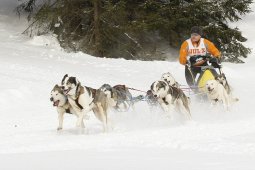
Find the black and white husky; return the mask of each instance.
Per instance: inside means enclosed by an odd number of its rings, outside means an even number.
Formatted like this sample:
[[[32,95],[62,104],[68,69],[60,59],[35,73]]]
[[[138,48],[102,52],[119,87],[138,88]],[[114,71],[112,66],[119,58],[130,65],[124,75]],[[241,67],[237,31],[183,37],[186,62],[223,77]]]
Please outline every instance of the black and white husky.
[[[191,115],[189,105],[190,102],[189,99],[184,93],[181,89],[171,86],[166,82],[164,81],[155,81],[151,86],[151,90],[155,98],[157,98],[158,101],[164,111],[168,113],[172,113],[170,112],[174,110],[172,109],[176,109],[180,112],[183,113],[185,117],[189,120],[191,119]]]
[[[219,82],[221,84],[222,84],[226,91],[229,96],[231,102],[235,102],[240,100],[239,99],[234,97],[233,96],[232,89],[228,82],[226,77],[224,73],[221,74],[214,79]]]
[[[88,115],[87,115],[89,111],[93,110],[97,118],[102,121],[104,126],[104,130],[107,130],[107,122],[108,124],[107,116],[107,112],[109,104],[107,98],[107,96],[99,90],[84,86],[82,86],[78,79],[75,77],[70,77],[66,74],[63,78],[61,84],[62,84],[64,93],[67,97],[69,103],[72,107],[78,116],[78,119],[76,125],[78,127],[82,127],[83,116],[84,118],[88,117]]]
[[[231,88],[228,82],[224,73],[221,74],[214,79],[216,80],[221,84],[222,84],[225,89],[229,95],[231,92]]]
[[[62,130],[63,128],[63,124],[64,114],[67,113],[76,115],[79,119],[79,112],[75,111],[71,105],[68,100],[68,98],[64,92],[64,91],[62,87],[63,86],[55,85],[51,92],[51,96],[50,100],[53,102],[53,106],[57,107],[58,117],[59,121],[59,125],[57,129],[58,130]],[[93,93],[95,93],[95,97],[93,101],[93,103],[92,110],[97,118],[103,123],[104,131],[107,131],[108,129],[108,123],[109,121],[107,115],[108,106],[107,99],[106,95],[99,90],[97,90]],[[81,126],[81,127],[85,128],[84,123],[82,119]]]
[[[63,78],[61,82],[61,84],[63,87],[64,94],[67,96],[69,104],[70,104],[77,114],[78,115],[78,119],[76,125],[78,127],[82,127],[82,122],[84,117],[87,118],[88,118],[88,113],[92,108],[92,102],[94,98],[93,93],[94,89],[87,87],[83,87],[76,77],[70,77],[66,74]]]

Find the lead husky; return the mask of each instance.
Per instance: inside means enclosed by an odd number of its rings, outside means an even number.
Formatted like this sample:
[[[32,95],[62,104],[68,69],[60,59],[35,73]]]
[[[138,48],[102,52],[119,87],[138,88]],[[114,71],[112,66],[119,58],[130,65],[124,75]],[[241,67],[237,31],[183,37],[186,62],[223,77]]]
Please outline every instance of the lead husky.
[[[65,95],[63,90],[61,86],[55,85],[51,92],[51,96],[50,100],[53,102],[53,106],[55,106],[57,107],[59,123],[57,130],[62,130],[63,128],[63,124],[64,114],[67,113],[73,114],[79,117],[79,116],[75,110],[72,107],[68,101],[67,96]],[[104,131],[106,131],[108,127],[108,119],[107,115],[108,107],[107,99],[106,95],[99,90],[96,90],[95,97],[93,101],[92,108],[93,111],[96,117],[103,123]],[[83,119],[82,122],[81,126],[85,128],[84,124]]]
[[[163,81],[155,81],[151,86],[151,90],[155,98],[156,97],[157,98],[159,103],[165,112],[169,112],[168,113],[175,108],[180,112],[184,113],[184,116],[188,119],[189,119],[190,121],[191,117],[189,106],[189,100],[181,89],[174,87],[170,86],[167,82]]]
[[[61,86],[55,85],[55,86],[51,92],[51,96],[50,100],[53,102],[53,106],[55,106],[57,107],[59,123],[57,130],[62,130],[63,126],[63,117],[65,113],[68,113],[76,115],[78,118],[79,116],[75,110],[72,107],[68,101],[67,96],[65,95]],[[107,111],[108,109],[107,99],[105,95],[101,92],[98,90],[97,90],[93,101],[93,105],[92,109],[96,117],[103,123],[104,131],[106,131],[108,127]],[[83,119],[81,124],[83,128],[85,127],[84,124]]]
[[[74,110],[68,102],[67,97],[65,96],[63,91],[61,87],[57,85],[55,85],[51,92],[51,96],[50,100],[53,102],[53,106],[56,106],[57,108],[59,123],[57,130],[62,130],[63,126],[63,124],[64,114],[67,113],[73,114],[77,116],[76,112]],[[82,120],[82,127],[84,127],[84,124]]]

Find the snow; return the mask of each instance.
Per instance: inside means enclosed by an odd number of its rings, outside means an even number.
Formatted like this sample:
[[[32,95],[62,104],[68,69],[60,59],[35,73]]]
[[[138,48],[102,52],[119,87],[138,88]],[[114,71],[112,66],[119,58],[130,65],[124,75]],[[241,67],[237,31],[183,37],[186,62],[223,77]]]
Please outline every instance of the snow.
[[[48,47],[56,50],[61,50],[60,44],[59,44],[57,39],[56,36],[56,35],[49,34],[47,35],[35,36],[31,37],[33,38],[26,43],[37,46],[50,46]]]
[[[24,30],[26,25],[22,24],[22,21],[0,10],[0,90],[0,104],[1,108],[0,115],[0,169],[108,169],[112,170],[123,169],[160,169],[223,170],[230,169],[241,170],[254,169],[255,163],[255,121],[253,97],[255,93],[254,68],[255,61],[252,57],[254,53],[247,59],[245,64],[236,64],[224,63],[224,71],[240,102],[233,106],[230,112],[224,112],[222,108],[211,108],[205,103],[194,102],[192,95],[192,110],[193,122],[185,122],[176,114],[172,121],[159,111],[150,112],[146,102],[136,103],[136,110],[125,113],[109,113],[114,123],[114,130],[108,133],[102,133],[102,124],[90,113],[91,119],[86,121],[87,132],[81,135],[75,127],[76,118],[71,115],[65,115],[63,132],[57,132],[57,112],[50,102],[50,92],[54,85],[60,82],[65,73],[76,76],[84,85],[96,88],[107,82],[112,85],[123,84],[141,90],[147,90],[153,81],[158,80],[164,72],[171,72],[181,84],[185,84],[184,69],[178,62],[158,61],[130,61],[122,59],[114,59],[98,58],[81,53],[67,53],[59,47],[54,36],[49,35],[30,38],[20,34]],[[241,28],[246,23],[244,35],[255,36],[251,33],[255,23],[246,24],[255,17],[253,12],[239,24]],[[255,45],[253,37],[247,43],[251,46]],[[131,91],[135,96],[143,93]]]

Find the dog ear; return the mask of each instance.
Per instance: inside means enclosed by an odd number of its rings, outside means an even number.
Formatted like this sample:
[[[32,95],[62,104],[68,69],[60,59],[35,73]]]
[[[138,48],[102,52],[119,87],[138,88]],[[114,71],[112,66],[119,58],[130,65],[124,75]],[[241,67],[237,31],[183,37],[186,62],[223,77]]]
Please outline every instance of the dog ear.
[[[53,91],[59,88],[58,84],[56,84],[52,90]]]
[[[154,81],[151,85],[150,89],[151,89],[152,92],[154,85],[155,82]]]
[[[148,95],[152,94],[152,92],[153,91],[149,90],[145,93]]]
[[[80,85],[80,83],[76,77],[75,78],[75,85],[79,85],[78,84]]]
[[[226,78],[226,77],[224,73],[222,73],[222,74],[224,78],[225,80]]]
[[[111,94],[111,98],[113,98],[113,89],[111,88],[110,90]]]
[[[54,89],[59,87],[59,85],[57,83],[54,87]]]
[[[77,81],[75,77],[69,77],[68,82],[70,82],[70,83],[75,85],[76,86],[78,82]]]
[[[65,74],[61,82],[62,86],[64,84],[64,80],[68,77],[68,74]]]

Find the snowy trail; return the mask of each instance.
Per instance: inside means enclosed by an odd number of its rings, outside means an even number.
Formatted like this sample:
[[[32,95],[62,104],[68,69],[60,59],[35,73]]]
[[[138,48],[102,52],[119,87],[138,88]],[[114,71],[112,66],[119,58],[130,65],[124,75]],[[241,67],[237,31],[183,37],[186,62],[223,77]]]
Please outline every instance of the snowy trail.
[[[63,132],[57,133],[57,113],[50,102],[50,92],[54,85],[60,81],[65,73],[78,77],[84,85],[96,88],[105,83],[114,84],[122,84],[142,90],[147,90],[153,81],[158,80],[162,73],[170,71],[181,84],[185,84],[184,75],[184,68],[176,62],[169,62],[157,61],[153,62],[129,61],[122,59],[111,59],[97,58],[80,53],[64,53],[51,36],[36,37],[32,39],[19,34],[23,28],[20,21],[0,13],[0,90],[0,130],[0,166],[4,169],[33,169],[38,166],[42,169],[51,169],[60,167],[64,169],[84,169],[79,163],[90,169],[121,169],[157,169],[168,169],[172,167],[176,169],[240,169],[254,169],[255,163],[255,125],[254,102],[253,97],[255,93],[254,68],[255,61],[252,57],[246,60],[246,64],[238,65],[226,63],[224,69],[230,83],[234,89],[234,94],[240,98],[240,102],[234,106],[230,112],[224,112],[220,109],[209,109],[207,104],[193,102],[191,107],[194,122],[186,123],[177,118],[172,122],[157,111],[150,113],[145,102],[137,103],[136,112],[120,113],[110,113],[115,123],[115,129],[111,132],[103,135],[101,124],[91,115],[91,119],[86,122],[88,129],[88,134],[79,134],[75,128],[75,122],[76,118],[71,115],[65,115]],[[14,160],[17,164],[10,165]],[[142,93],[131,92],[135,95]],[[47,164],[41,162],[42,158]],[[99,160],[103,164],[98,164]]]
[[[23,154],[13,154],[2,156],[0,155],[1,162],[9,162],[15,159],[15,165],[10,165],[2,168],[5,169],[33,169],[34,166],[37,170],[54,169],[73,169],[77,170],[88,169],[98,170],[103,169],[112,169],[116,170],[121,169],[125,170],[136,169],[156,169],[165,170],[174,169],[183,170],[187,169],[194,170],[233,170],[240,169],[253,170],[254,166],[250,163],[255,161],[252,156],[227,155],[223,154],[219,155],[218,154],[175,151],[171,151],[163,149],[151,149],[149,150],[133,148],[133,149],[118,151],[91,151],[89,150],[85,152],[80,150],[36,153]]]

